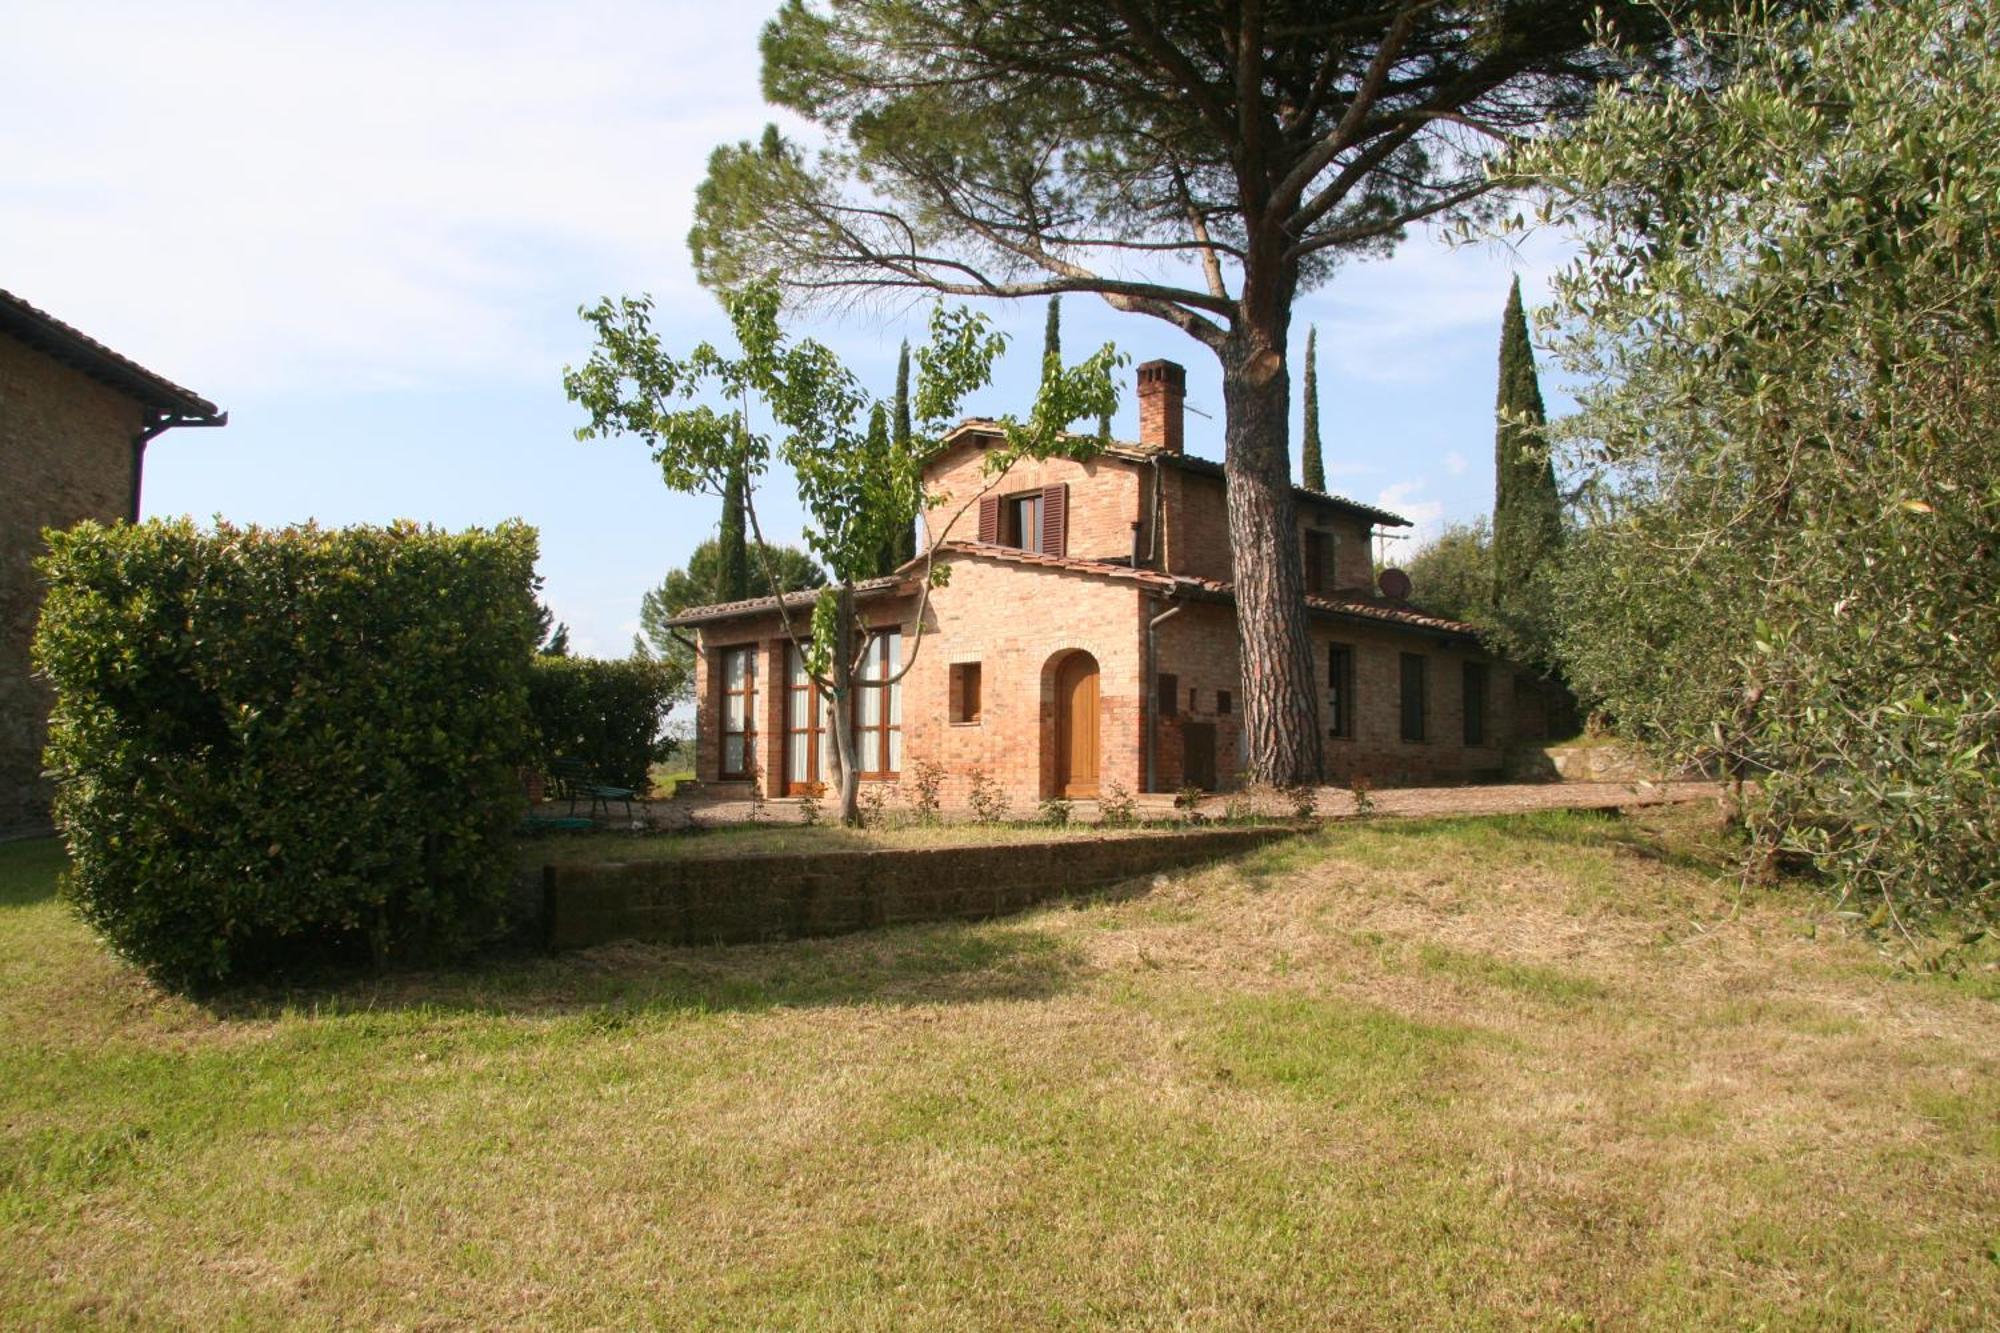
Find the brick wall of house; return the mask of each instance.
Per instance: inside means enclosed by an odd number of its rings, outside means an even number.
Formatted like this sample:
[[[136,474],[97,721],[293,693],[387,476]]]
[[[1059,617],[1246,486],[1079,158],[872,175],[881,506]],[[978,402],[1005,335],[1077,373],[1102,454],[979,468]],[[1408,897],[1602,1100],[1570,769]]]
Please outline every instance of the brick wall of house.
[[[1513,669],[1483,653],[1430,635],[1354,622],[1316,620],[1313,630],[1318,678],[1324,688],[1328,672],[1328,644],[1346,644],[1354,650],[1354,722],[1352,738],[1325,737],[1323,751],[1328,781],[1340,786],[1362,776],[1381,786],[1463,781],[1499,775],[1504,767],[1504,750],[1513,730]],[[1401,740],[1401,657],[1406,652],[1425,658],[1428,687],[1426,738],[1421,743]],[[1463,665],[1468,661],[1487,663],[1485,744],[1470,748],[1464,742]]]
[[[933,494],[949,498],[924,516],[926,543],[948,533],[951,541],[974,541],[978,538],[977,505],[982,493],[1003,497],[1028,493],[1054,484],[1068,487],[1068,535],[1065,555],[1125,563],[1133,551],[1133,523],[1142,518],[1143,465],[1105,456],[1085,462],[1063,459],[1018,461],[986,492],[990,478],[983,470],[987,450],[978,443],[991,437],[974,437],[956,444],[930,471],[927,484]]]
[[[1006,788],[1021,814],[1024,806],[1053,793],[1056,774],[1056,676],[1063,656],[1086,651],[1098,662],[1100,781],[1140,790],[1140,590],[1134,585],[1081,575],[964,558],[954,561],[949,584],[933,593],[933,622],[916,669],[905,682],[906,771],[915,758],[932,757],[947,768],[946,802],[962,803],[975,767]],[[980,666],[982,710],[977,724],[949,721],[949,666],[973,661]]]
[[[915,650],[916,662],[902,683],[903,778],[906,783],[919,759],[944,764],[946,803],[963,804],[975,768],[1006,790],[1021,814],[1054,789],[1055,676],[1062,657],[1081,650],[1096,658],[1099,670],[1099,745],[1101,780],[1140,790],[1139,588],[1082,575],[962,558],[953,561],[949,583],[933,592],[920,647],[915,632],[916,598],[900,599],[871,608],[871,623],[901,625],[905,657]],[[773,685],[784,679],[786,641],[774,615],[706,627],[697,668],[696,774],[705,784],[721,784],[717,662],[722,649],[748,644],[758,648],[757,737],[753,743],[770,792],[783,765],[784,694]],[[981,677],[981,714],[977,723],[950,721],[950,677],[952,664],[978,663]]]
[[[31,675],[30,648],[43,594],[31,562],[44,551],[43,528],[66,528],[85,519],[112,521],[129,517],[133,485],[132,442],[143,421],[139,404],[12,338],[0,335],[0,514],[0,832],[36,827],[46,823],[49,793],[40,776],[50,698],[45,686]]]

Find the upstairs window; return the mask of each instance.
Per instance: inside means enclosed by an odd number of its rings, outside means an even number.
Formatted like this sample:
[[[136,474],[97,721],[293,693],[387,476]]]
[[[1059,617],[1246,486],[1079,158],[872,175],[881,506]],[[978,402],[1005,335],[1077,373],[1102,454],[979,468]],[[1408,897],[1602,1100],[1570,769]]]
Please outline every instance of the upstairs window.
[[[1233,699],[1232,692],[1227,690],[1217,690],[1216,713],[1220,715],[1231,715],[1233,708]]]
[[[980,500],[978,542],[1056,556],[1066,555],[1067,543],[1067,486],[1053,485],[1031,492],[1002,497],[988,496]]]
[[[1332,588],[1333,541],[1331,534],[1321,530],[1307,529],[1303,535],[1304,590],[1309,594],[1324,594]]]
[[[1043,499],[1039,492],[1029,495],[1008,498],[1005,502],[1002,544],[1029,551],[1041,552],[1043,548]]]

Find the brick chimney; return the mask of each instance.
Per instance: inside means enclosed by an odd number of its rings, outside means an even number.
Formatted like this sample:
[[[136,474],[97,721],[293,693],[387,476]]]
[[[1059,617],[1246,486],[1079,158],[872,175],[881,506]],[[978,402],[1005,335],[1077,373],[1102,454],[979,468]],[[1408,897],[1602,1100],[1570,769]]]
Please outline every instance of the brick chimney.
[[[1183,404],[1185,393],[1185,372],[1182,365],[1162,359],[1147,362],[1137,367],[1137,394],[1139,403],[1140,441],[1141,445],[1178,455],[1184,452],[1183,421]]]

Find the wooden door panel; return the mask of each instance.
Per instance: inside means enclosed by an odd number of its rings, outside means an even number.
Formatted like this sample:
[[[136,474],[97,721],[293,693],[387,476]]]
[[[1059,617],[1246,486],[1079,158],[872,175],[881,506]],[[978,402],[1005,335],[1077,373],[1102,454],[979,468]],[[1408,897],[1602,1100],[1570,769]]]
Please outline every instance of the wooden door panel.
[[[1057,784],[1059,792],[1066,797],[1096,797],[1099,783],[1099,675],[1096,661],[1087,654],[1078,653],[1065,660],[1058,672]]]

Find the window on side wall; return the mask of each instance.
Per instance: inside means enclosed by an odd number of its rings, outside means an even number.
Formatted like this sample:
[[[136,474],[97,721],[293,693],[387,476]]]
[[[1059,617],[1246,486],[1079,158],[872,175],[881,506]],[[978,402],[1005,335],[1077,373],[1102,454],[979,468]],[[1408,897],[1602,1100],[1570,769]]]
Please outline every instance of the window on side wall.
[[[1400,655],[1401,699],[1401,739],[1406,742],[1421,742],[1426,739],[1427,711],[1427,659],[1424,655],[1405,653]]]
[[[1225,690],[1217,690],[1216,711],[1218,715],[1230,715],[1233,710],[1233,696],[1231,691]]]
[[[975,724],[980,722],[982,714],[982,678],[981,663],[952,663],[949,669],[949,721],[955,724]]]
[[[720,777],[724,779],[747,779],[754,763],[755,669],[755,646],[723,649],[719,654],[721,718]]]
[[[1463,696],[1464,744],[1469,747],[1486,745],[1486,707],[1488,687],[1488,667],[1482,663],[1468,662],[1463,665],[1462,679]]]
[[[1178,687],[1177,676],[1169,673],[1159,673],[1156,683],[1156,703],[1158,715],[1162,717],[1176,716],[1178,711]]]
[[[1026,551],[1041,552],[1043,548],[1043,498],[1040,493],[1009,498],[1004,502],[1004,530],[1003,543]]]
[[[1303,554],[1305,591],[1309,594],[1323,594],[1329,590],[1331,583],[1331,562],[1332,543],[1330,534],[1321,530],[1309,529],[1304,532]]]
[[[856,674],[855,742],[860,778],[894,780],[900,775],[902,733],[899,681],[889,682],[901,666],[901,634],[899,628],[872,633],[860,669]]]
[[[1351,738],[1354,734],[1354,666],[1353,649],[1350,645],[1332,644],[1329,648],[1327,684],[1328,718],[1328,735],[1337,738]]]

